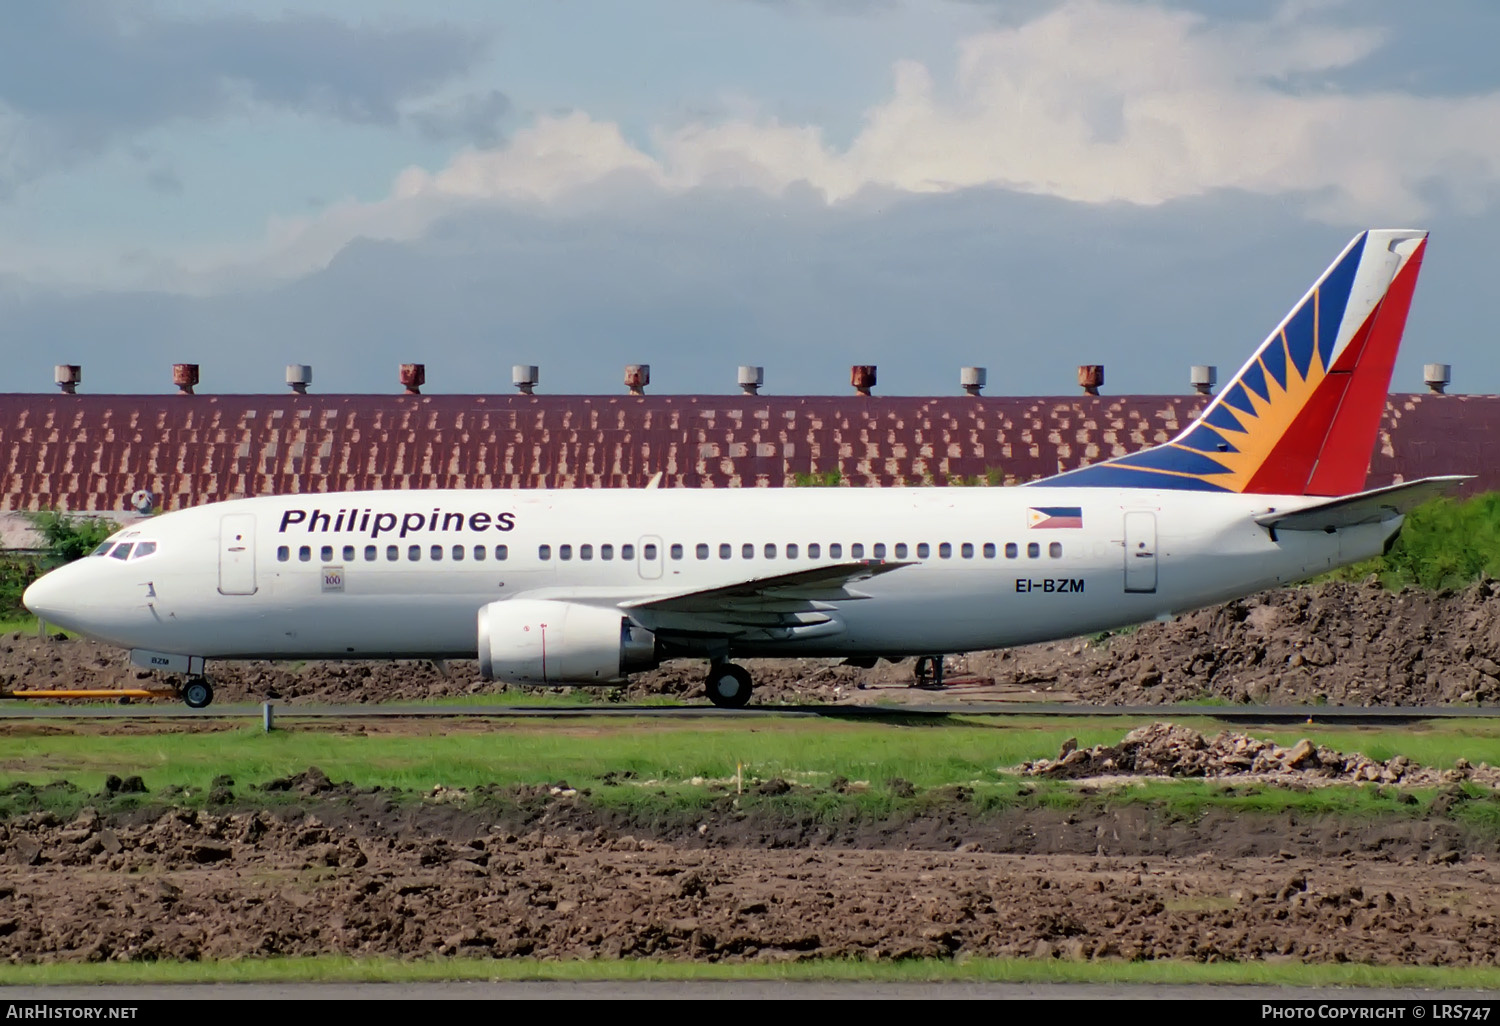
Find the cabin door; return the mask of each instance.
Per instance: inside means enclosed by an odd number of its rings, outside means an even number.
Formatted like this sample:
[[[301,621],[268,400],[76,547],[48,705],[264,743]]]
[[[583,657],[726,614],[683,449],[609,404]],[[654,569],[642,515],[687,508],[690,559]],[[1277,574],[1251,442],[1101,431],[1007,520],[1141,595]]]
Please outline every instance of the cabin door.
[[[254,528],[255,519],[253,514],[234,514],[221,517],[219,560],[219,592],[226,595],[250,595],[256,592]]]
[[[1154,593],[1157,587],[1157,525],[1155,512],[1126,512],[1124,518],[1125,527],[1124,564],[1124,588],[1125,592]]]

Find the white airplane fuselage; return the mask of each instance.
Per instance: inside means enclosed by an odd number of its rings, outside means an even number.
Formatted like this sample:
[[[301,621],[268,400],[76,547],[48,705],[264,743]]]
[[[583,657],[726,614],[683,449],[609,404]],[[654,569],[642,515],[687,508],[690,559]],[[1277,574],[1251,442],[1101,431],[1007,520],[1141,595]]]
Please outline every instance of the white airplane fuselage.
[[[50,622],[123,647],[211,658],[475,658],[477,612],[491,603],[521,597],[604,607],[857,560],[906,564],[895,570],[850,584],[848,597],[820,604],[825,622],[818,630],[748,632],[730,639],[703,639],[703,654],[845,656],[938,654],[997,648],[1089,633],[1160,618],[1306,577],[1380,553],[1400,526],[1400,518],[1332,531],[1269,531],[1251,518],[1270,509],[1292,510],[1321,501],[1302,496],[1036,486],[1019,488],[490,490],[304,494],[235,500],[161,515],[133,524],[115,539],[156,545],[147,556],[83,558],[48,575],[27,592],[26,605]],[[1078,518],[1037,514],[1039,508],[1077,508]],[[694,638],[684,635],[677,654],[694,655]]]

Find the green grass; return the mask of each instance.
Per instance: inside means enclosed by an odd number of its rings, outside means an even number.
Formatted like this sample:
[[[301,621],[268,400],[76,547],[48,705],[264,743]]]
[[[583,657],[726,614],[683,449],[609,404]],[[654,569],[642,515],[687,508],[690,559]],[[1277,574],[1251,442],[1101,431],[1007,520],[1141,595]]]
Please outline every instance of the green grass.
[[[895,961],[811,960],[782,963],[712,963],[653,960],[563,960],[454,958],[410,960],[320,956],[196,962],[0,965],[0,986],[171,983],[505,981],[654,981],[729,980],[893,982],[953,982],[1197,984],[1250,985],[1277,987],[1421,988],[1455,990],[1500,990],[1500,969],[1266,962],[1201,964],[1178,961],[1129,962],[1114,960],[1083,962],[1019,959],[915,959]]]
[[[282,716],[277,730],[264,735],[257,724],[222,730],[100,735],[95,725],[50,721],[37,734],[14,731],[0,736],[0,784],[67,780],[90,792],[101,788],[105,775],[141,775],[153,791],[170,786],[203,788],[221,772],[243,782],[259,782],[317,766],[337,781],[411,789],[548,783],[563,779],[576,786],[596,786],[611,772],[639,787],[646,781],[673,788],[698,778],[728,780],[742,764],[744,780],[779,778],[823,788],[836,775],[877,788],[890,778],[904,778],[923,790],[950,784],[993,784],[1011,778],[1003,771],[1024,761],[1056,756],[1064,739],[1074,736],[1081,746],[1118,742],[1136,723],[1107,719],[1065,722],[1032,718],[897,717],[881,720],[825,717],[708,719],[683,722],[624,717],[461,724],[446,721],[416,724],[397,734],[372,723],[367,735],[329,731],[321,722]],[[1469,721],[1437,721],[1400,728],[1301,725],[1250,732],[1288,746],[1302,739],[1383,760],[1399,753],[1425,766],[1451,767],[1457,758],[1500,765],[1500,719]],[[1203,717],[1182,717],[1179,722],[1211,733],[1223,726]]]

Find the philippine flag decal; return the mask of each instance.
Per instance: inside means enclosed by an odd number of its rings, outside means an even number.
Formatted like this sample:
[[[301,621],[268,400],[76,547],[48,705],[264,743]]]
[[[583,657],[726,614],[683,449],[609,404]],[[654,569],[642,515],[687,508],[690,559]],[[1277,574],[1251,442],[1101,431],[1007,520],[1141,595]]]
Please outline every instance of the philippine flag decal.
[[[1062,529],[1066,528],[1079,529],[1083,528],[1082,507],[1033,507],[1028,510],[1029,527],[1033,529]]]

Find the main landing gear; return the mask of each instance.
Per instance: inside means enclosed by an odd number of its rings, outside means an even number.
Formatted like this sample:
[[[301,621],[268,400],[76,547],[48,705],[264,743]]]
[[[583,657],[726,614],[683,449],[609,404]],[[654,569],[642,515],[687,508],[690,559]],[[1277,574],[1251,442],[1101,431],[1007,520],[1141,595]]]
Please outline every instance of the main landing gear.
[[[711,702],[716,706],[722,708],[740,708],[746,706],[752,691],[752,678],[744,668],[734,664],[720,661],[712,663],[705,681],[706,691]]]
[[[179,691],[182,698],[187,706],[194,709],[201,709],[207,707],[213,700],[213,688],[206,678],[199,676],[190,678],[180,687]]]

